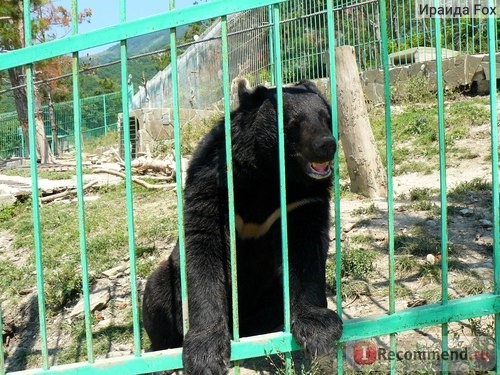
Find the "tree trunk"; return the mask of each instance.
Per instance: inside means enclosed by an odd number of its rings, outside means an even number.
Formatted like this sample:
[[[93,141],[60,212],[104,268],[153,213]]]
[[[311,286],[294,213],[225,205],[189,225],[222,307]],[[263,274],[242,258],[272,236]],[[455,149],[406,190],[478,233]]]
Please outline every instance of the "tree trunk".
[[[350,46],[336,47],[337,96],[340,140],[346,157],[348,171],[351,183],[351,191],[370,197],[386,197],[386,173],[378,153],[370,123],[355,56],[354,48]]]
[[[30,149],[28,131],[28,109],[25,71],[23,67],[16,67],[8,70],[11,87],[18,87],[13,90],[16,108],[25,142],[25,155],[28,156]],[[51,163],[55,161],[51,151],[46,138],[45,133],[42,108],[38,92],[35,86],[34,92],[35,96],[35,110],[37,161],[44,163]],[[19,43],[14,45],[8,46],[12,49],[24,47],[24,22],[22,16],[15,21],[18,34],[18,38]],[[19,1],[18,5],[21,15],[23,11],[23,1]]]
[[[59,155],[59,145],[57,133],[58,133],[58,126],[55,118],[54,107],[51,94],[51,90],[48,86],[46,90],[49,102],[48,105],[49,113],[49,117],[51,126],[52,134],[52,138],[53,152],[55,156]]]
[[[43,112],[39,92],[35,86],[35,117],[36,135],[36,139],[37,161],[43,164],[54,163],[55,161],[53,154],[51,150],[46,136],[44,120]]]
[[[27,102],[24,71],[23,67],[16,67],[8,70],[9,77],[12,87],[19,87],[13,90],[13,94],[17,113],[24,139],[24,155],[27,156],[29,155],[29,148],[28,125]]]

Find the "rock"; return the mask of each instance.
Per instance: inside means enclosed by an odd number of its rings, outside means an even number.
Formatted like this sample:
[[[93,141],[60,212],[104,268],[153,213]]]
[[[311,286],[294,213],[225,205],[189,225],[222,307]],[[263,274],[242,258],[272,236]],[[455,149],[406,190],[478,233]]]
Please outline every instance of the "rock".
[[[106,329],[112,326],[113,325],[113,321],[110,319],[106,319],[98,322],[95,326],[95,330],[97,331],[101,331]]]
[[[345,222],[342,229],[344,233],[347,233],[351,231],[356,227],[357,223],[355,222]]]
[[[126,352],[130,353],[130,349],[128,345],[124,344],[121,344],[117,346],[117,350],[122,352]]]
[[[432,254],[428,254],[426,257],[427,262],[431,264],[435,264],[435,256]]]
[[[429,254],[426,256],[426,260],[430,265],[439,264],[441,261],[441,255],[439,254],[435,255],[431,254]]]
[[[127,265],[123,264],[108,270],[102,272],[102,275],[108,278],[109,279],[115,279],[121,276],[123,276],[124,272],[128,269]]]
[[[91,312],[104,309],[111,298],[111,294],[109,288],[104,288],[106,289],[101,289],[95,292],[90,295],[90,308]],[[84,313],[84,301],[82,298],[73,309],[70,314],[70,317],[76,317]]]
[[[470,209],[463,209],[459,211],[462,216],[466,217],[470,217],[474,215],[474,211]]]
[[[427,300],[425,299],[414,299],[416,300],[408,301],[407,303],[407,307],[410,308],[415,307],[422,306],[427,304]]]
[[[435,220],[431,219],[427,219],[429,220],[426,220],[426,224],[430,225],[428,226],[432,226],[434,227],[438,225],[438,224]]]
[[[119,351],[112,351],[108,353],[107,353],[106,357],[109,358],[115,358],[124,356],[130,354],[127,350],[127,352]]]
[[[492,227],[492,225],[493,225],[491,221],[486,219],[480,219],[479,221],[483,227]]]

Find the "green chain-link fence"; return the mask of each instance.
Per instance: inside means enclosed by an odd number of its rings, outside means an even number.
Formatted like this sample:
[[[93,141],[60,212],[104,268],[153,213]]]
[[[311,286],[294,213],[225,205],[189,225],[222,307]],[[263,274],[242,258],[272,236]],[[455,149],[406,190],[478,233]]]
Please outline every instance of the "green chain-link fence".
[[[117,130],[117,125],[118,115],[121,111],[121,98],[120,93],[112,93],[99,96],[86,98],[81,100],[82,112],[82,136],[84,140],[94,139],[100,137],[109,131]],[[8,158],[13,156],[20,157],[25,157],[24,145],[25,141],[20,126],[17,113],[13,112],[5,113],[0,116],[0,158]],[[59,149],[63,152],[73,148],[75,143],[73,126],[74,122],[73,113],[73,102],[68,101],[54,104],[54,117],[57,128],[57,133],[59,140]],[[53,135],[49,109],[47,106],[42,107],[45,126],[45,133],[49,140],[49,144],[53,147],[52,137]]]

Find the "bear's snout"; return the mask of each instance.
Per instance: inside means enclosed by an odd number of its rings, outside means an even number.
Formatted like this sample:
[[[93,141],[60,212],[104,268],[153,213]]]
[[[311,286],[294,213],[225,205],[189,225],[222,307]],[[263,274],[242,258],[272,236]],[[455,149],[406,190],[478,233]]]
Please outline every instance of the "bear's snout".
[[[313,141],[313,151],[315,159],[323,161],[332,160],[336,150],[336,144],[335,139],[331,136],[323,136]]]

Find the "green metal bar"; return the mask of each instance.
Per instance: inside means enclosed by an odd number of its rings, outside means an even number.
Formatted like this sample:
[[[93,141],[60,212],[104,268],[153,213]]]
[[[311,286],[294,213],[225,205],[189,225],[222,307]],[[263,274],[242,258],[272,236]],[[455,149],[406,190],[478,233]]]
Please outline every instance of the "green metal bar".
[[[81,126],[81,112],[80,91],[79,68],[79,55],[76,51],[72,57],[72,73],[73,95],[73,109],[76,158],[76,181],[78,205],[79,236],[80,252],[80,258],[82,270],[82,282],[84,309],[84,317],[86,338],[87,350],[87,359],[90,363],[94,362],[94,358],[92,340],[92,327],[90,303],[90,289],[88,267],[88,263],[85,218],[83,169]],[[72,30],[73,34],[78,34],[78,11],[77,0],[72,0]]]
[[[466,39],[466,53],[470,53],[469,44],[470,37],[469,36],[468,30],[471,25],[469,22],[469,21],[468,17],[465,22],[465,31]]]
[[[231,125],[230,111],[229,68],[227,32],[227,17],[223,16],[221,20],[222,50],[223,91],[224,97],[224,113],[226,160],[228,193],[229,221],[230,246],[231,264],[231,269],[233,321],[233,339],[238,342],[239,336],[239,325],[237,279],[236,235],[235,224],[234,191],[232,156]]]
[[[127,218],[128,238],[130,270],[132,321],[133,325],[134,349],[134,356],[141,356],[140,328],[139,319],[139,302],[137,290],[136,265],[134,213],[131,162],[132,157],[131,152],[130,122],[129,103],[128,73],[127,66],[127,44],[126,40],[120,40],[120,47],[121,73],[122,97],[123,127],[124,137],[124,149],[126,196]],[[126,23],[126,0],[120,0],[120,23]]]
[[[282,213],[286,213],[286,185],[285,156],[284,116],[283,113],[283,92],[282,87],[283,83],[281,62],[282,60],[281,50],[280,15],[280,9],[279,4],[273,4],[273,47],[276,61],[275,68],[277,122],[278,140],[279,173],[280,185],[280,205]],[[284,317],[284,330],[286,334],[291,332],[289,268],[288,245],[287,220],[287,214],[281,214],[282,261],[283,287]],[[291,371],[291,356],[290,352],[285,352],[286,366],[286,372],[288,375]]]
[[[179,111],[179,97],[178,82],[177,57],[176,28],[170,28],[170,46],[172,66],[172,71],[171,75],[172,83],[172,101],[174,133],[174,143],[176,166],[176,184],[177,202],[178,224],[178,235],[180,259],[181,268],[180,273],[182,310],[183,322],[183,331],[185,335],[189,328],[188,299],[186,264],[185,240],[184,223],[183,193],[182,180],[182,166],[181,143],[181,135]],[[171,12],[175,12],[175,0],[170,0],[170,8]]]
[[[35,106],[34,71],[33,64],[30,63],[25,66],[26,82],[26,88],[28,108],[28,121],[29,143],[30,166],[32,182],[32,204],[33,226],[37,283],[37,292],[39,320],[42,360],[42,369],[49,369],[47,338],[46,310],[45,299],[42,246],[39,197],[37,161]],[[30,2],[24,0],[23,7],[25,42],[26,47],[32,47],[32,28],[31,21]]]
[[[295,64],[298,59],[299,65],[302,57],[302,50],[301,45],[298,41],[300,36],[299,31],[299,19],[287,24],[290,31],[286,34],[290,36],[293,30],[293,38],[291,39],[291,43],[288,43],[287,54],[288,56],[290,50],[295,52],[295,56],[293,59],[290,54],[289,62],[289,69],[292,68],[292,74],[285,77],[285,83],[289,83],[298,81],[300,72],[295,69]],[[292,10],[294,4],[296,10],[298,7],[298,0],[294,0],[293,2],[289,1],[288,4],[289,10],[289,14],[295,17],[295,15]]]
[[[365,16],[363,16],[361,20],[361,36],[359,36],[363,46],[362,50],[360,47],[360,51],[363,51],[362,61],[364,62],[364,68],[366,69],[368,65],[366,60],[366,48],[367,44],[366,39],[366,35],[365,30],[366,32]],[[369,8],[366,4],[365,7],[364,5],[365,10]]]
[[[227,33],[227,16],[222,16],[221,21],[222,54],[223,89],[224,99],[224,114],[225,136],[226,161],[228,199],[229,223],[231,278],[233,337],[233,341],[239,341],[239,319],[237,277],[237,257],[235,219],[234,196],[233,170],[232,161],[231,121],[230,110],[230,101],[229,62]],[[234,362],[234,373],[239,374],[240,370],[238,362]]]
[[[282,72],[280,63],[281,59],[280,34],[280,15],[279,6],[273,5],[273,20],[274,18],[273,29],[274,39],[273,44],[275,56],[277,61],[276,66],[275,78],[276,82],[277,110],[278,142],[280,178],[280,204],[282,212],[286,212],[286,177],[284,159],[285,161],[284,134],[283,103],[282,80]],[[281,227],[283,255],[283,278],[284,300],[285,309],[284,314],[284,331],[288,333],[291,329],[290,324],[289,266],[288,255],[287,215],[283,214],[281,217]]]
[[[21,154],[22,158],[25,158],[25,141],[24,134],[21,130],[20,138],[21,136]]]
[[[437,90],[438,112],[438,124],[440,179],[441,232],[441,263],[442,275],[441,277],[442,303],[445,307],[448,303],[448,255],[447,251],[448,243],[447,216],[447,202],[446,163],[446,147],[444,123],[444,92],[443,77],[442,58],[441,35],[441,18],[435,15],[434,20],[434,24],[436,56],[436,78]],[[448,328],[447,324],[442,324],[442,352],[448,352]],[[442,372],[446,374],[448,371],[449,362],[446,360],[442,360],[441,365]],[[437,0],[434,3],[438,4]]]
[[[347,320],[344,324],[344,331],[342,342],[358,340],[373,337],[438,325],[442,323],[469,319],[494,314],[500,311],[500,296],[493,294],[483,294],[450,301],[448,305],[436,304],[413,308],[387,315],[372,316],[368,318]],[[182,367],[181,348],[156,352],[146,353],[140,357],[128,356],[103,360],[97,360],[93,365],[84,362],[67,365],[54,366],[49,370],[29,370],[11,373],[12,375],[53,374],[59,374],[66,371],[76,373],[80,375],[107,374],[136,374],[171,369],[176,369]],[[279,332],[270,334],[243,338],[238,342],[231,342],[231,357],[232,361],[301,349],[296,343],[290,333]]]
[[[215,0],[208,3],[201,3],[196,6],[173,10],[169,12],[122,23],[83,34],[75,35],[32,46],[29,50],[25,49],[14,50],[2,55],[0,62],[0,70],[44,60],[54,57],[111,43],[119,42],[123,40],[150,33],[218,17],[222,14],[231,14],[254,8],[274,4],[285,0],[261,0],[230,2],[223,0]]]
[[[106,95],[104,95],[102,96],[103,102],[103,120],[105,133],[106,135],[108,131],[107,116],[107,108]]]
[[[269,69],[270,75],[271,85],[275,85],[275,63],[274,50],[275,49],[271,48],[273,39],[273,28],[269,26]],[[273,15],[272,6],[268,6],[268,22],[270,26],[273,22]]]
[[[355,319],[349,320],[344,323],[344,333],[342,339],[343,342],[384,335],[438,325],[444,323],[458,321],[494,314],[500,311],[500,296],[492,293],[490,294],[482,294],[464,298],[449,301],[447,305],[439,304],[426,305],[421,307],[412,308],[397,312],[393,314],[376,316],[360,319]]]
[[[499,181],[498,134],[498,123],[497,88],[496,53],[498,49],[498,37],[496,27],[496,19],[493,17],[488,17],[486,21],[488,40],[490,87],[490,98],[489,96],[490,108],[491,140],[492,170],[492,189],[493,243],[494,279],[494,291],[498,296],[500,293],[500,209],[499,186]],[[500,357],[500,313],[495,313],[495,353],[497,360],[496,371],[498,372],[500,368],[498,361]],[[494,0],[488,0],[488,7],[494,7]]]
[[[337,141],[339,140],[338,114],[337,101],[336,69],[335,50],[336,45],[335,36],[335,24],[333,6],[333,1],[327,1],[327,21],[328,37],[329,67],[330,99],[332,114],[332,133]],[[335,272],[336,278],[336,306],[338,315],[342,318],[341,275],[341,265],[342,261],[341,244],[341,223],[340,218],[341,214],[340,201],[340,187],[339,158],[335,157],[333,162],[334,176],[334,194],[335,240],[336,262],[336,268]],[[339,375],[343,373],[343,345],[337,345],[337,372]]]
[[[316,44],[309,38],[309,47],[308,51],[311,56],[311,60],[312,68],[307,78],[308,79],[312,79],[321,78],[319,68],[321,49],[321,44],[314,45]],[[313,24],[312,29],[319,35],[320,28],[318,24],[320,15],[314,15],[312,21]],[[310,2],[313,3],[311,13],[320,11],[314,7],[315,2]]]
[[[471,26],[472,32],[471,39],[472,49],[470,52],[470,53],[474,53],[476,52],[476,48],[475,33],[476,27],[475,22],[476,22],[475,18],[470,17],[471,22]]]
[[[308,43],[306,39],[302,38],[299,44],[301,50],[299,62],[301,66],[309,67],[310,55],[308,49]],[[306,19],[301,17],[300,22],[300,28],[298,31],[300,39],[303,36],[306,30]],[[306,70],[300,68],[299,73],[299,81],[307,78]],[[303,6],[304,12],[308,12],[309,8],[306,1],[302,1],[301,4]],[[302,36],[300,34],[302,30]]]
[[[379,4],[379,22],[381,30],[381,39],[382,47],[381,52],[384,80],[385,125],[386,135],[387,183],[387,199],[388,221],[388,240],[389,274],[389,314],[394,314],[396,310],[395,307],[395,268],[394,227],[394,202],[393,179],[393,157],[392,152],[393,144],[391,118],[391,102],[390,79],[389,67],[388,44],[387,19],[386,4],[385,0],[381,0]],[[396,335],[390,334],[390,347],[392,351],[396,352]],[[391,357],[390,364],[390,370],[391,374],[396,374],[396,359]]]

